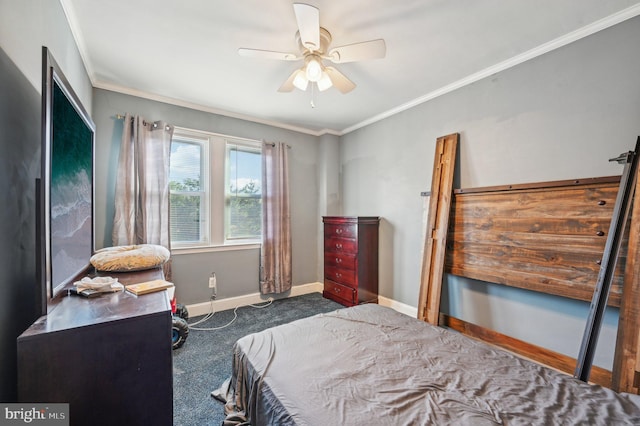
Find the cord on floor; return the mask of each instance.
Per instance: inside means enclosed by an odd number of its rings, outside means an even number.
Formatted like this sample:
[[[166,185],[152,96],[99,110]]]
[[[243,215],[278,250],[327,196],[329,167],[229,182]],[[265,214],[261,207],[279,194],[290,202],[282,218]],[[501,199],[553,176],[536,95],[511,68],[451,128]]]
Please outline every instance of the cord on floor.
[[[213,301],[211,301],[211,312],[209,313],[203,318],[195,322],[188,325],[190,330],[204,331],[214,331],[218,330],[223,329],[231,325],[237,318],[237,310],[243,306],[238,306],[233,310],[234,317],[231,321],[226,324],[222,326],[216,327],[210,327],[204,328],[194,327],[194,326],[202,323],[213,317],[214,313],[213,305]],[[245,305],[251,307],[260,309],[265,308],[271,305],[274,299],[270,297],[265,303],[261,305],[257,305],[253,304]]]

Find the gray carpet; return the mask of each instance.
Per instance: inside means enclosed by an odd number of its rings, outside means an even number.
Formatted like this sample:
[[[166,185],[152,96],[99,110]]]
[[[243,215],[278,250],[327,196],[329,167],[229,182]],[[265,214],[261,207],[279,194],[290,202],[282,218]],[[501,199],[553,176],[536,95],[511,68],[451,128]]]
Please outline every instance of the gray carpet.
[[[320,313],[332,311],[344,307],[334,302],[323,298],[319,292],[275,301],[270,306],[262,309],[242,307],[237,310],[238,319],[229,327],[216,331],[204,331],[190,330],[190,334],[182,348],[173,351],[174,426],[188,426],[221,425],[224,418],[223,405],[210,396],[211,392],[222,384],[231,374],[232,346],[240,337],[275,326]],[[203,328],[212,328],[222,326],[233,319],[233,310],[219,312],[205,322],[196,326]],[[189,318],[190,324],[203,317]]]

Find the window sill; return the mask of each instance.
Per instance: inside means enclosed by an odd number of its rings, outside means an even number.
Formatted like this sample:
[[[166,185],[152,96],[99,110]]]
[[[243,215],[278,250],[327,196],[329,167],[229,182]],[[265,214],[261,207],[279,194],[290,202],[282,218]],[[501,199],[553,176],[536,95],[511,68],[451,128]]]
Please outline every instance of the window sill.
[[[261,243],[242,243],[238,244],[232,244],[212,246],[202,246],[184,247],[172,248],[171,251],[172,256],[176,256],[183,255],[201,253],[215,252],[226,251],[233,251],[242,250],[257,249],[261,248]]]

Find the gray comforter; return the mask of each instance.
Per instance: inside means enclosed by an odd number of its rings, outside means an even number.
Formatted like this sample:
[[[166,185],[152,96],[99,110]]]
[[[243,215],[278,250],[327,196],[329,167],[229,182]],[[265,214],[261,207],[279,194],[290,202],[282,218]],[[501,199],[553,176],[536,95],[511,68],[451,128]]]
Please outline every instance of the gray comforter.
[[[226,402],[227,424],[278,425],[394,425],[640,425],[640,396],[619,394],[600,386],[588,384],[451,331],[436,327],[377,305],[369,304],[340,310],[293,322],[244,337],[235,344],[232,377],[212,395]]]

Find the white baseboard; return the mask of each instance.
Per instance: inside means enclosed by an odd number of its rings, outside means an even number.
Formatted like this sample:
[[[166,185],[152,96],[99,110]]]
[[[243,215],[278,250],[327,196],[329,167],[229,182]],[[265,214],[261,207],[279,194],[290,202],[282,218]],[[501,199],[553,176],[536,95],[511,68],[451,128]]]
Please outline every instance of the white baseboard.
[[[257,292],[251,294],[233,297],[190,305],[186,306],[190,317],[205,315],[213,311],[217,312],[230,309],[234,309],[239,306],[245,306],[253,304],[263,303],[269,299]],[[379,305],[389,307],[406,315],[417,318],[417,308],[405,304],[379,295]],[[288,297],[293,297],[316,292],[322,293],[323,288],[323,284],[319,282],[315,282],[301,285],[293,286]]]
[[[257,304],[266,302],[269,299],[257,292],[251,294],[233,297],[194,304],[186,305],[190,317],[205,315],[213,311],[217,312],[235,308],[239,306],[246,306],[252,304]],[[322,292],[323,284],[318,282],[293,286],[288,297],[298,296],[315,292]]]
[[[382,296],[378,296],[378,303],[382,306],[390,307],[391,308],[410,317],[417,318],[417,308]]]

